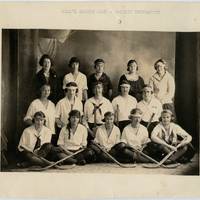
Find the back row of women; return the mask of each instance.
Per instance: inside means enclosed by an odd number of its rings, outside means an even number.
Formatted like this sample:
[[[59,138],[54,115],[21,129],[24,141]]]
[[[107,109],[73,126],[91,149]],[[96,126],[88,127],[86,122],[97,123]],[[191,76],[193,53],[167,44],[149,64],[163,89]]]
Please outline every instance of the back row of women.
[[[119,95],[112,100],[112,85],[110,79],[104,72],[105,63],[103,59],[99,59],[95,60],[95,72],[87,79],[85,75],[79,71],[79,60],[74,57],[70,59],[69,66],[72,72],[64,76],[63,83],[64,97],[58,101],[59,95],[58,96],[57,76],[51,68],[52,61],[48,55],[43,55],[40,62],[43,69],[37,73],[37,87],[40,91],[40,98],[34,100],[30,105],[24,119],[25,123],[31,126],[24,130],[18,148],[23,155],[24,159],[32,163],[36,162],[42,165],[48,164],[40,160],[41,150],[46,157],[57,159],[62,158],[70,153],[74,153],[81,148],[86,148],[83,152],[67,160],[66,162],[79,163],[83,164],[99,159],[104,161],[109,159],[92,143],[95,141],[108,151],[112,155],[122,162],[131,162],[136,160],[140,162],[146,162],[145,158],[138,155],[134,149],[145,151],[149,155],[158,160],[167,153],[172,150],[175,152],[168,162],[184,162],[189,161],[194,153],[190,143],[192,139],[190,135],[184,131],[181,127],[171,122],[174,115],[173,100],[175,89],[174,78],[166,71],[166,63],[163,59],[159,59],[154,65],[156,72],[150,79],[149,84],[145,85],[143,80],[137,73],[138,68],[136,60],[130,60],[127,65],[127,69],[128,73],[121,76],[118,86]],[[40,143],[39,147],[35,148],[37,143]],[[36,149],[39,154],[33,153]],[[45,138],[45,134],[51,136]],[[56,107],[53,102],[57,102]],[[42,123],[35,123],[40,121]]]

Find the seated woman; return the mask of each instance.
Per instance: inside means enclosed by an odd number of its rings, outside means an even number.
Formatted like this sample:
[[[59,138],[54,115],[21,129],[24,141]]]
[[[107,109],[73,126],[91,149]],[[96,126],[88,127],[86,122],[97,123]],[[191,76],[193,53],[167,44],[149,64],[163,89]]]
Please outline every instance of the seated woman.
[[[127,71],[129,72],[121,76],[119,81],[118,88],[119,92],[121,88],[121,82],[125,80],[129,82],[130,86],[130,90],[129,94],[134,97],[135,97],[137,101],[143,100],[142,99],[142,90],[144,86],[144,81],[142,77],[138,75],[137,70],[138,72],[138,65],[136,61],[137,60],[129,60],[127,66]]]
[[[120,131],[118,127],[114,125],[114,113],[110,112],[107,112],[104,114],[104,118],[105,124],[102,125],[97,128],[96,136],[95,137],[94,142],[98,144],[111,155],[114,157],[117,157],[118,155],[118,144],[120,141]],[[109,162],[110,160],[110,158],[94,144],[92,144],[88,147],[90,148],[95,152],[96,160],[101,162],[101,161],[105,162]]]
[[[125,160],[126,158],[126,162],[149,162],[149,160],[148,160],[141,155],[141,154],[136,151],[135,150],[135,149],[143,152],[148,155],[147,148],[148,150],[147,145],[150,141],[148,134],[147,128],[140,124],[141,119],[142,115],[142,111],[140,109],[136,108],[132,110],[129,116],[131,123],[125,127],[122,133],[121,142],[122,142],[126,144],[124,148],[121,149],[121,153],[123,153],[123,156]]]
[[[45,121],[46,121],[45,125],[50,129],[52,134],[55,135],[55,107],[54,103],[49,100],[48,101],[49,94],[50,96],[51,90],[50,85],[46,84],[45,84],[41,86],[40,91],[40,98],[33,100],[30,105],[24,118],[24,122],[28,125],[32,125],[33,123],[33,117],[36,112],[41,111],[45,114]]]
[[[80,63],[79,59],[76,57],[72,57],[69,62],[69,65],[71,72],[65,75],[63,81],[63,89],[65,89],[67,83],[71,82],[75,82],[76,83],[78,87],[78,91],[77,96],[81,101],[86,101],[88,97],[87,94],[87,78],[84,74],[79,71],[79,67]]]
[[[174,106],[173,102],[175,91],[175,82],[173,77],[167,70],[167,64],[165,60],[161,59],[160,59],[155,62],[154,67],[156,71],[156,73],[151,76],[149,83],[153,89],[154,94],[156,98],[160,101],[163,107],[163,109],[169,109],[175,114]]]
[[[191,144],[192,137],[184,130],[178,125],[172,122],[173,116],[172,112],[167,109],[162,111],[161,116],[161,122],[153,129],[151,137],[152,141],[158,145],[154,145],[154,150],[157,150],[155,157],[159,157],[161,158],[167,154],[172,151],[176,151],[175,152],[166,162],[166,164],[175,163],[173,162],[178,162],[182,163],[189,162],[190,160],[194,155],[194,149]]]
[[[104,71],[105,65],[105,61],[102,59],[97,59],[94,61],[94,65],[95,73],[91,74],[88,79],[88,96],[91,97],[94,95],[93,92],[93,85],[94,83],[99,81],[102,82],[103,86],[103,96],[107,98],[107,99],[111,99],[112,97],[112,91],[113,87],[111,81],[109,77]]]
[[[58,154],[60,150],[55,147],[50,143],[52,134],[52,131],[45,126],[45,122],[46,118],[44,113],[40,111],[39,111],[34,114],[33,119],[33,124],[27,128],[25,128],[20,139],[19,146],[18,144],[18,149],[21,155],[24,162],[23,161],[23,166],[38,165],[43,167],[52,163],[49,161],[55,161],[59,159],[59,158]],[[46,161],[41,158],[45,158],[48,160]]]
[[[137,104],[137,108],[139,108],[142,112],[142,119],[141,124],[147,127],[149,133],[150,135],[152,131],[155,126],[159,123],[159,119],[162,111],[162,106],[160,102],[154,97],[153,92],[153,91],[150,85],[145,85],[143,89],[143,100],[142,100]]]
[[[38,92],[42,85],[46,84],[50,85],[51,89],[51,93],[49,97],[48,97],[52,102],[57,103],[58,99],[59,88],[58,85],[58,78],[56,73],[52,67],[52,60],[49,55],[45,54],[40,58],[39,64],[42,66],[42,69],[36,74],[35,79],[35,83],[34,83],[36,87],[36,92],[37,90]]]
[[[89,126],[89,128],[95,132],[98,125],[99,126],[103,124],[102,118],[103,119],[105,113],[109,111],[112,112],[113,112],[113,108],[111,102],[103,96],[103,83],[99,81],[97,82],[95,82],[93,86],[94,97],[89,98],[86,102],[84,108],[84,114]],[[89,135],[88,139],[89,141],[95,137],[94,135]]]
[[[113,99],[112,103],[115,114],[115,119],[116,123],[118,126],[121,132],[123,131],[124,127],[130,123],[129,116],[130,111],[134,108],[136,108],[137,102],[137,101],[134,97],[129,95],[130,87],[130,85],[128,81],[124,80],[121,83],[120,88],[121,86],[121,91],[120,89],[121,94]]]
[[[87,135],[88,137],[87,129],[86,127],[80,124],[81,114],[78,110],[73,110],[71,111],[70,111],[68,119],[69,123],[61,129],[61,130],[57,144],[57,145],[63,149],[65,153],[60,153],[59,156],[60,158],[64,157],[62,158],[66,157],[66,154],[70,154],[69,155],[76,152],[81,149],[85,149],[83,152],[76,154],[71,162],[77,164],[82,165],[86,164],[87,161],[90,160],[90,157],[93,152],[91,154],[91,150],[86,149],[87,143]]]

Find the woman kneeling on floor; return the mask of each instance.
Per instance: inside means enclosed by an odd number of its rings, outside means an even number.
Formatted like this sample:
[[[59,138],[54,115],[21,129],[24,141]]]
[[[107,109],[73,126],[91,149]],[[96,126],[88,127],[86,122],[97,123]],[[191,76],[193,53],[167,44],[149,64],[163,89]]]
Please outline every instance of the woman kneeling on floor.
[[[65,155],[70,155],[80,150],[80,149],[84,149],[83,151],[77,154],[71,158],[66,160],[65,162],[66,164],[70,163],[72,164],[85,165],[87,161],[88,163],[93,152],[86,148],[87,144],[87,138],[88,134],[87,132],[87,128],[81,124],[80,123],[81,115],[79,111],[77,110],[72,110],[69,114],[69,120],[68,118],[69,123],[61,129],[57,145],[62,148],[65,151],[59,154],[60,158],[63,158],[67,156]]]
[[[121,140],[123,143],[125,147],[122,149],[121,150],[122,155],[123,153],[124,162],[150,162],[140,154],[140,151],[146,154],[148,154],[148,144],[150,141],[149,137],[147,136],[149,135],[146,127],[140,124],[142,115],[142,111],[140,109],[136,108],[137,109],[132,109],[131,114],[130,112],[129,118],[131,121],[131,123],[125,127],[122,133],[122,137]]]
[[[51,144],[52,131],[45,126],[45,122],[46,120],[45,115],[43,112],[39,111],[34,114],[33,119],[33,124],[24,130],[20,139],[19,146],[18,144],[18,149],[22,157],[23,161],[19,166],[26,167],[33,165],[41,166],[43,167],[48,165],[52,163],[48,160],[54,161],[59,160],[59,158],[58,153],[62,151],[61,149],[56,147]]]
[[[172,151],[174,151],[174,154],[164,163],[166,164],[177,163],[175,162],[184,163],[189,162],[190,160],[194,155],[194,149],[190,142],[191,142],[192,138],[189,134],[178,125],[172,122],[173,118],[173,113],[169,110],[167,109],[162,111],[161,116],[161,121],[154,129],[152,133],[151,138],[152,140],[155,144],[153,148],[158,151],[157,152],[157,157],[161,157],[161,158],[167,154]]]
[[[91,149],[95,152],[96,160],[98,162],[112,162],[112,160],[106,153],[101,150],[103,150],[110,154],[110,155],[116,159],[117,158],[120,156],[119,153],[119,149],[121,149],[120,136],[120,131],[118,127],[114,125],[114,113],[109,111],[104,114],[104,119],[102,120],[106,123],[98,127],[94,141],[89,147]]]

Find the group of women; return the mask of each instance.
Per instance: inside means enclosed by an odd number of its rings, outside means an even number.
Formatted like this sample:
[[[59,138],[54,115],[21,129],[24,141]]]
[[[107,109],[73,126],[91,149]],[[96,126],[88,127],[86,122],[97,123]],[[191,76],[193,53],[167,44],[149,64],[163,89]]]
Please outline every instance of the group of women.
[[[156,61],[154,67],[156,71],[150,79],[148,84],[145,85],[143,78],[138,75],[138,66],[136,60],[129,60],[127,66],[127,73],[121,76],[118,85],[118,89],[119,95],[113,98],[113,89],[111,81],[108,75],[104,72],[105,62],[103,59],[96,59],[94,63],[95,72],[88,77],[79,71],[79,67],[80,63],[77,57],[72,57],[69,62],[70,72],[64,76],[62,88],[65,96],[61,98],[57,75],[52,68],[52,59],[47,55],[43,55],[39,62],[42,68],[36,75],[36,80],[35,84],[37,89],[40,93],[39,98],[32,101],[25,116],[24,121],[28,126],[23,132],[19,144],[18,148],[26,164],[30,165],[35,164],[43,166],[50,164],[42,158],[52,161],[61,159],[78,151],[83,148],[82,152],[70,157],[64,163],[73,163],[82,165],[93,162],[110,162],[110,158],[102,149],[106,151],[120,162],[150,162],[137,151],[145,152],[148,155],[158,160],[170,152],[174,151],[173,155],[165,162],[171,163],[176,162],[188,162],[194,154],[194,151],[191,144],[192,137],[178,125],[172,121],[175,115],[173,101],[175,90],[174,78],[167,70],[166,62],[162,59]]]

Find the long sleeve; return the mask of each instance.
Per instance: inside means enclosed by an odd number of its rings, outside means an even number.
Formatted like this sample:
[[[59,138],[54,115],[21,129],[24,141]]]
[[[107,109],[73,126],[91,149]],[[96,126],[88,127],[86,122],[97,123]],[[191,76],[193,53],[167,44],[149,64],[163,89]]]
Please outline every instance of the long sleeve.
[[[57,145],[64,146],[65,144],[64,138],[66,136],[64,135],[65,133],[64,129],[66,129],[66,127],[63,127],[60,132],[59,137],[57,143]]]
[[[24,116],[24,121],[28,120],[29,119],[33,120],[31,119],[33,119],[33,115],[34,115],[36,111],[33,105],[33,102],[32,102],[29,107],[27,111],[25,118]]]
[[[82,147],[86,147],[87,145],[87,139],[88,133],[86,128],[84,126],[83,129],[84,127],[83,132],[82,145],[81,143]]]
[[[175,90],[175,83],[174,79],[170,74],[169,77],[167,84],[168,84],[166,96],[164,99],[167,99],[168,101],[174,98]]]

